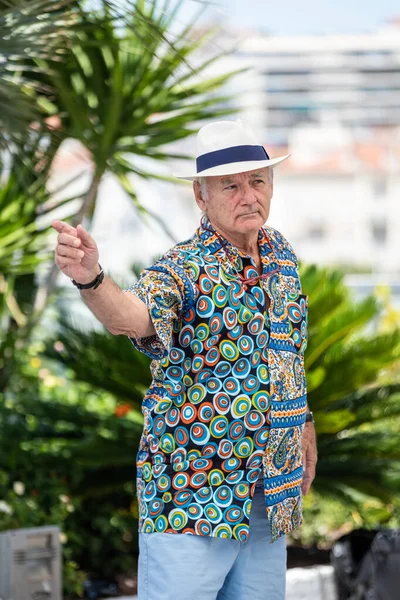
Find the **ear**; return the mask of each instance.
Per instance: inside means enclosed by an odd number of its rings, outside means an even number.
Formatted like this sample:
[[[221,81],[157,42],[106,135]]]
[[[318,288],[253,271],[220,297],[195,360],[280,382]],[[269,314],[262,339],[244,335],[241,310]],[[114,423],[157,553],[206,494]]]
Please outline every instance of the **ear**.
[[[193,190],[196,202],[199,207],[202,211],[206,211],[206,203],[204,199],[201,191],[201,187],[198,181],[195,180],[193,183]]]

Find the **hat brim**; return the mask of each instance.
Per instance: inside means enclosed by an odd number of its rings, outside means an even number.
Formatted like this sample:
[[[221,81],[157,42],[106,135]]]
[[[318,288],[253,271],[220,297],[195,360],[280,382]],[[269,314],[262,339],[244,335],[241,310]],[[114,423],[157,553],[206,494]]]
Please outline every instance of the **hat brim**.
[[[191,180],[192,181],[201,177],[221,176],[235,174],[259,169],[276,165],[282,162],[291,156],[291,154],[287,154],[287,155],[267,160],[257,161],[243,161],[216,166],[191,175],[187,175],[173,174],[173,176],[179,179]]]

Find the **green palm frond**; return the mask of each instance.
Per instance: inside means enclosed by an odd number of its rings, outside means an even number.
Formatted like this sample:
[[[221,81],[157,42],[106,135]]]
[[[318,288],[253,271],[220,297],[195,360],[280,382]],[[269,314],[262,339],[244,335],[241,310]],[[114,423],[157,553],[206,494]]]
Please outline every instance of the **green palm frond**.
[[[52,70],[46,60],[37,58],[36,63],[41,70],[43,83],[54,93],[47,93],[43,110],[60,117],[60,135],[78,140],[89,151],[94,168],[91,181],[83,195],[80,209],[71,219],[71,224],[76,225],[86,218],[90,222],[94,213],[98,190],[104,175],[114,175],[130,198],[141,220],[157,221],[167,234],[171,234],[163,219],[145,206],[135,191],[134,176],[171,180],[160,172],[160,163],[179,158],[191,158],[176,150],[173,143],[183,140],[197,131],[199,122],[235,112],[228,106],[226,95],[219,95],[219,89],[234,73],[227,73],[207,79],[203,70],[219,59],[222,54],[217,54],[203,62],[197,52],[208,42],[208,35],[195,35],[192,24],[172,36],[170,32],[172,20],[179,3],[168,3],[168,7],[156,0],[128,2],[116,14],[111,2],[101,2],[101,9],[83,12],[70,40],[70,53]],[[54,264],[49,275],[38,291],[32,323],[37,322],[45,306],[48,296],[54,291],[58,269]]]
[[[111,393],[121,401],[127,402],[140,411],[141,404],[144,392],[150,383],[149,359],[141,353],[136,352],[133,357],[131,344],[127,339],[112,335],[107,332],[84,331],[70,323],[65,317],[61,317],[57,340],[63,343],[64,349],[61,353],[54,350],[54,340],[48,343],[45,355],[49,358],[55,359],[61,364],[66,366],[73,371],[77,380],[89,384],[93,387]]]
[[[134,477],[137,450],[142,429],[141,421],[136,418],[117,419],[113,413],[99,413],[87,407],[87,396],[95,396],[96,392],[90,386],[82,385],[75,386],[71,391],[76,397],[74,403],[66,402],[66,392],[59,389],[54,389],[54,399],[47,400],[40,396],[36,380],[29,381],[29,376],[20,385],[19,397],[14,400],[12,408],[0,404],[0,430],[3,440],[7,427],[7,439],[13,442],[0,442],[0,448],[3,457],[5,444],[8,444],[8,452],[21,456],[21,445],[29,455],[29,464],[33,467],[37,462],[42,468],[46,462],[48,470],[53,469],[69,472],[71,461],[79,467],[80,477],[71,476],[71,491],[82,498],[120,492],[123,485],[132,481]],[[29,426],[25,417],[29,414]],[[98,393],[99,397],[104,395],[102,391]]]
[[[367,336],[363,339],[357,339],[333,346],[325,350],[325,354],[321,360],[321,366],[325,373],[330,373],[321,382],[317,389],[312,391],[311,395],[316,410],[324,407],[328,407],[336,400],[341,399],[366,385],[374,383],[379,372],[399,358],[400,350],[398,346],[399,332],[371,337]]]
[[[30,131],[18,140],[18,144],[13,143],[11,154],[0,156],[0,273],[5,274],[9,283],[13,277],[35,272],[36,267],[42,262],[49,259],[48,236],[49,227],[43,227],[38,220],[39,216],[43,218],[55,208],[69,202],[72,198],[65,198],[59,201],[54,201],[47,189],[47,183],[53,158],[58,148],[58,141],[53,146],[51,138],[47,138],[47,144],[44,149],[42,133],[40,129],[36,131]],[[61,186],[54,191],[59,194]]]
[[[77,32],[67,59],[45,79],[49,88],[56,90],[53,97],[48,97],[48,112],[59,112],[62,118],[62,129],[65,135],[78,139],[90,151],[96,167],[95,177],[100,179],[106,170],[121,178],[122,187],[126,189],[124,179],[133,173],[146,177],[159,176],[157,163],[178,155],[167,145],[192,135],[198,129],[197,122],[231,113],[232,109],[226,107],[227,97],[215,93],[234,73],[204,79],[202,72],[221,56],[215,55],[194,68],[190,66],[197,52],[208,41],[208,34],[193,39],[191,25],[172,38],[169,30],[173,6],[168,11],[158,10],[160,2],[152,1],[130,3],[130,11],[124,10],[123,26],[112,9],[112,2],[107,16],[100,12],[86,17],[85,27]],[[47,72],[47,61],[38,61],[42,71]],[[93,202],[84,214],[91,217],[94,207]],[[140,203],[136,197],[135,204],[137,208]],[[143,166],[143,158],[148,166]]]
[[[3,147],[7,147],[11,139],[23,135],[33,122],[41,120],[40,110],[33,97],[39,91],[44,90],[40,75],[35,64],[35,59],[47,59],[49,67],[60,61],[68,46],[66,32],[76,19],[76,0],[17,0],[13,2],[2,2],[0,8],[0,122],[2,132],[0,142]]]
[[[376,498],[385,504],[400,491],[400,479],[391,476],[400,462],[400,453],[397,436],[400,412],[400,383],[394,382],[383,385],[379,380],[381,373],[393,365],[399,364],[400,352],[400,330],[394,330],[388,333],[377,333],[372,324],[378,321],[382,306],[375,296],[368,297],[361,301],[355,301],[343,282],[343,275],[336,270],[320,269],[313,265],[301,265],[302,290],[309,295],[309,345],[306,352],[305,361],[308,386],[308,403],[315,416],[318,445],[317,477],[312,487],[320,498],[331,497],[359,508],[367,498]]]

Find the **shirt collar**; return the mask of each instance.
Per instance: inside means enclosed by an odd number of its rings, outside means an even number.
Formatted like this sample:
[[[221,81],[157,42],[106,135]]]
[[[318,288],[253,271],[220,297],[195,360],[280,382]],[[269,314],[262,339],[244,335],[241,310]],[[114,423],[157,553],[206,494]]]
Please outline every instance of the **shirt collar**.
[[[227,267],[233,266],[238,271],[243,269],[242,257],[252,260],[251,257],[243,253],[220,233],[216,231],[206,215],[203,215],[200,225],[197,231],[197,234],[204,246],[221,262]],[[267,233],[263,227],[258,231],[258,243],[260,255],[263,265],[269,262],[268,256],[272,251]],[[230,266],[227,254],[229,255],[230,261]]]

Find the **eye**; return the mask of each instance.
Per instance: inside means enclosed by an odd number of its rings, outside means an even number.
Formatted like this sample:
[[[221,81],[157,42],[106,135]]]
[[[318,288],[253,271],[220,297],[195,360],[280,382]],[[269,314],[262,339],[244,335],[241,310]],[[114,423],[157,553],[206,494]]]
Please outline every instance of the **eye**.
[[[263,184],[264,182],[265,181],[261,179],[258,179],[254,180],[254,183],[257,184]]]
[[[237,188],[237,185],[236,184],[232,184],[223,188],[225,190],[223,191],[228,190],[232,190]]]

